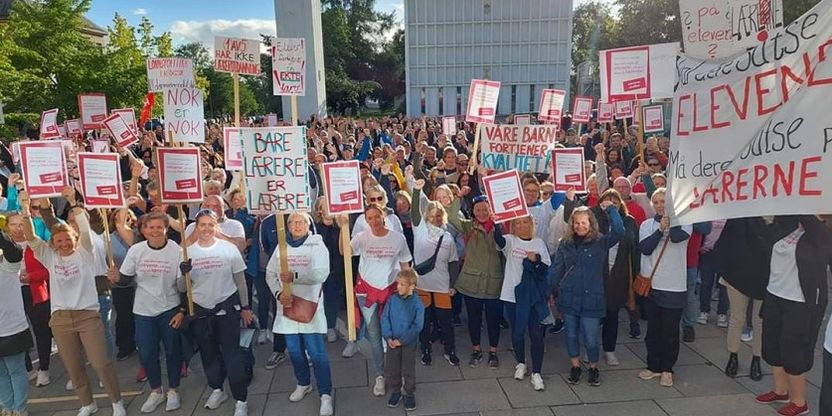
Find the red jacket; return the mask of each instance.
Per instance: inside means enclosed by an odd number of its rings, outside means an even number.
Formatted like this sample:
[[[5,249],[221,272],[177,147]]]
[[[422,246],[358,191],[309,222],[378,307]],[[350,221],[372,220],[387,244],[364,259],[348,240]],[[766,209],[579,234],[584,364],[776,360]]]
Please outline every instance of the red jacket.
[[[47,284],[49,277],[49,272],[35,257],[31,248],[27,247],[24,252],[24,259],[25,269],[29,279],[29,286],[32,294],[33,304],[39,304],[49,300],[49,292]]]

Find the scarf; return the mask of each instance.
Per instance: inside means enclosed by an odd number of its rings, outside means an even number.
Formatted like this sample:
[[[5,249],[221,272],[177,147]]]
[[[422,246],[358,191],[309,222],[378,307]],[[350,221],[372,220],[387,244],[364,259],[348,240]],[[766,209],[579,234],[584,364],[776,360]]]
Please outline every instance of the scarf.
[[[307,234],[297,239],[293,239],[293,238],[289,232],[287,230],[286,234],[287,244],[288,246],[296,248],[301,246],[306,240],[309,236],[309,234]]]

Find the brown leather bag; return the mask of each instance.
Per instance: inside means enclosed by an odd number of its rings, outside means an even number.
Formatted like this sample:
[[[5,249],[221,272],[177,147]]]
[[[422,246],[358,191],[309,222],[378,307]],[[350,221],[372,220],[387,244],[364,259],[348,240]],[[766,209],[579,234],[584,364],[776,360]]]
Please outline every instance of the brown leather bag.
[[[669,240],[669,235],[664,241],[658,257],[653,266],[650,277],[646,277],[640,273],[632,283],[633,292],[637,295],[643,297],[648,297],[652,284],[652,280],[657,270],[670,239]]]
[[[283,306],[283,316],[300,323],[310,323],[314,317],[317,310],[318,302],[314,302],[292,294],[292,302],[290,307]],[[320,291],[317,298],[320,299]]]

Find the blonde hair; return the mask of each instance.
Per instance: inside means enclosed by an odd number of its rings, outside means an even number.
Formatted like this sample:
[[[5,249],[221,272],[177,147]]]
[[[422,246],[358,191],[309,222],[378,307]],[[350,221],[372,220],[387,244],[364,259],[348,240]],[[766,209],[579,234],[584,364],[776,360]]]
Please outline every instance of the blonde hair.
[[[367,195],[368,197],[371,192],[377,193],[382,195],[383,200],[381,204],[382,206],[386,206],[388,203],[387,193],[385,191],[380,185],[374,185],[370,187],[368,187],[365,191],[365,198]]]
[[[596,241],[600,236],[599,226],[598,225],[597,220],[593,212],[587,207],[583,206],[575,208],[569,218],[568,225],[564,234],[563,240],[570,241],[575,237],[574,226],[574,220],[577,215],[585,215],[588,217],[590,224],[590,228],[586,236],[584,237],[586,241]]]
[[[76,243],[79,239],[79,235],[77,231],[72,227],[65,223],[58,223],[50,227],[50,242],[54,242],[55,236],[60,233],[67,233]]]
[[[530,216],[526,216],[517,218],[511,220],[511,227],[512,233],[518,237],[526,239],[531,239],[535,237],[535,227],[533,218]],[[528,221],[532,224],[530,226],[530,231],[528,235],[518,235],[516,231],[516,223],[520,221]]]
[[[416,272],[412,269],[405,269],[407,270],[402,270],[397,274],[396,279],[398,280],[400,279],[405,281],[411,286],[415,286],[418,281],[418,276]]]
[[[447,224],[447,212],[440,202],[436,201],[429,201],[425,211],[426,217],[428,213],[434,210],[439,210],[442,220],[442,225]]]

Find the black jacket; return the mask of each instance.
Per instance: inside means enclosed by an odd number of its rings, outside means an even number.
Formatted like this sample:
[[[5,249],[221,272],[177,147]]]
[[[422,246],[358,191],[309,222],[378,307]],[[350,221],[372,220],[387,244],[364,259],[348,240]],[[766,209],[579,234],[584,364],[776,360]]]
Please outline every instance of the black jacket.
[[[768,227],[761,217],[728,219],[719,238],[715,245],[712,254],[715,259],[718,273],[732,286],[744,295],[754,299],[762,300],[765,296],[770,274],[770,262],[772,249],[774,242],[769,242],[765,237]]]

